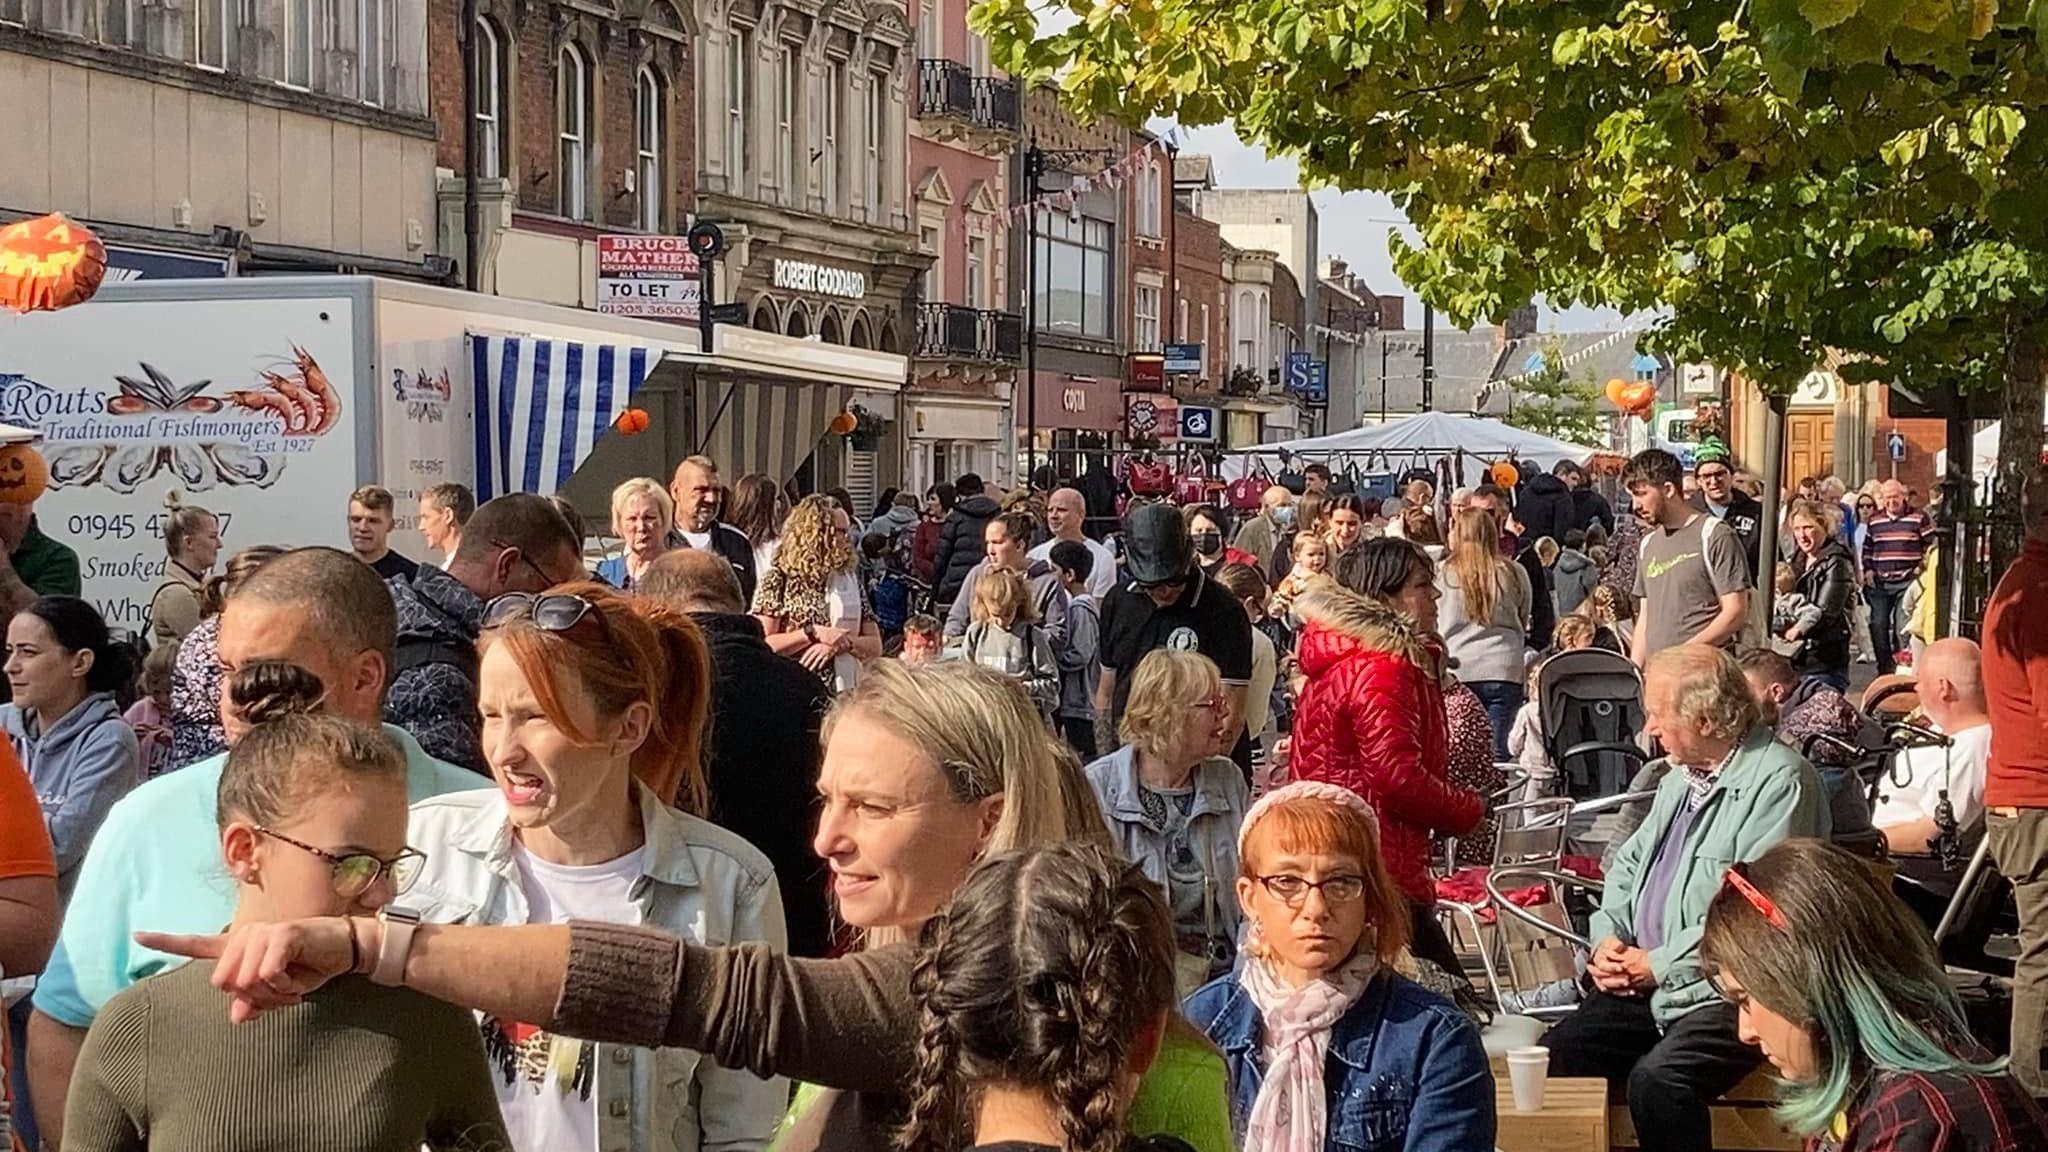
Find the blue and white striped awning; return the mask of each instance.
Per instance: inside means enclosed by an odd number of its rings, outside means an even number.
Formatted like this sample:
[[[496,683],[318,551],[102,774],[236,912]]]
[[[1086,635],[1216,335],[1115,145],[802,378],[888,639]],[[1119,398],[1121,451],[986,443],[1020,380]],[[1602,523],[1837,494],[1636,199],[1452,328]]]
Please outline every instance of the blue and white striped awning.
[[[525,336],[495,336],[470,333],[469,338],[474,396],[476,495],[479,502],[510,492],[550,495],[565,485],[665,354],[659,348],[574,342]]]

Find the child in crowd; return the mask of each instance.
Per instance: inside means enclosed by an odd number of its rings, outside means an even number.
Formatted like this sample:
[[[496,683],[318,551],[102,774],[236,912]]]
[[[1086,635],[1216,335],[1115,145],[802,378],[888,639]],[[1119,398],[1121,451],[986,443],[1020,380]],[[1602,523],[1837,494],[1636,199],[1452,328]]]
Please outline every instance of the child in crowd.
[[[1022,575],[1007,569],[988,569],[976,584],[970,623],[961,640],[960,655],[964,660],[1019,680],[1044,717],[1050,718],[1059,708],[1060,674],[1044,629],[1039,626],[1029,587]]]
[[[1790,564],[1781,562],[1776,565],[1774,581],[1775,595],[1772,602],[1770,647],[1781,655],[1796,659],[1805,646],[1805,638],[1820,623],[1821,609],[1799,590],[1797,578]]]
[[[1523,799],[1535,799],[1558,795],[1555,785],[1557,766],[1551,761],[1541,725],[1537,681],[1542,665],[1540,661],[1529,673],[1527,700],[1516,715],[1508,741],[1509,753],[1528,776]],[[1553,632],[1552,653],[1593,647],[1599,626],[1589,615],[1577,613],[1560,617]]]
[[[470,1012],[409,989],[351,974],[246,1024],[231,1022],[228,996],[213,987],[214,962],[197,960],[134,985],[113,997],[95,1018],[79,1053],[64,1115],[64,1147],[75,1152],[142,1152],[147,1149],[246,1149],[319,1147],[336,1152],[384,1152],[399,1148],[502,1150],[510,1147],[478,1027]],[[372,914],[406,892],[424,859],[408,845],[406,757],[382,730],[337,717],[310,714],[325,693],[320,680],[293,664],[257,663],[240,668],[226,694],[246,727],[223,768],[217,804],[223,870],[240,891],[233,924]]]
[[[908,573],[906,563],[890,536],[872,531],[860,541],[861,570],[871,607],[885,646],[900,635],[911,613],[916,589]]]
[[[1293,602],[1318,579],[1328,579],[1329,546],[1324,537],[1317,533],[1302,532],[1295,537],[1291,550],[1292,569],[1279,583],[1269,604],[1271,614],[1291,621]]]
[[[936,617],[925,613],[911,615],[904,623],[898,658],[906,664],[922,664],[940,659],[943,654],[943,626]]]
[[[1058,726],[1063,736],[1085,763],[1097,757],[1093,725],[1094,712],[1093,699],[1101,671],[1099,655],[1099,609],[1087,586],[1096,557],[1084,543],[1062,540],[1053,544],[1048,557],[1069,596],[1064,643],[1055,655],[1060,671],[1060,698],[1057,714]]]
[[[1288,679],[1283,666],[1291,660],[1291,638],[1283,622],[1277,625],[1282,639],[1276,642],[1265,606],[1269,596],[1266,583],[1253,566],[1234,564],[1223,566],[1214,581],[1241,603],[1252,625],[1253,660],[1251,681],[1247,690],[1245,723],[1254,748],[1255,771],[1252,785],[1258,792],[1285,782],[1284,767],[1276,764],[1273,753],[1281,732],[1280,718],[1289,711]]]
[[[1591,593],[1599,578],[1598,566],[1587,553],[1587,531],[1575,528],[1567,531],[1562,547],[1551,570],[1557,610],[1559,617],[1577,611]]]
[[[143,661],[140,677],[141,694],[122,716],[136,734],[145,779],[157,777],[169,766],[172,740],[171,699],[172,676],[178,645],[172,642],[155,646]]]

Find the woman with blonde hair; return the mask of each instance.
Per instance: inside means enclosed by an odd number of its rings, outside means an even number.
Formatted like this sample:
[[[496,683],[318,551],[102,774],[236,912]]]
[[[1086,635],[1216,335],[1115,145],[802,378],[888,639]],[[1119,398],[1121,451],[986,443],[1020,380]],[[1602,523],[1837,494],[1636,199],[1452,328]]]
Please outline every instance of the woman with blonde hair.
[[[222,670],[218,652],[220,611],[233,590],[263,565],[285,551],[278,546],[260,545],[239,551],[229,559],[222,573],[207,581],[202,620],[179,642],[173,664],[170,718],[172,741],[166,772],[206,759],[228,750],[220,716]]]
[[[163,538],[167,556],[164,583],[155,591],[147,613],[150,642],[152,646],[174,645],[197,626],[203,618],[205,584],[220,551],[222,534],[219,519],[204,508],[184,504],[175,488],[164,497]]]
[[[1498,524],[1486,510],[1468,509],[1453,516],[1449,550],[1438,575],[1442,596],[1438,612],[1441,634],[1459,681],[1469,687],[1483,704],[1492,729],[1496,759],[1506,760],[1512,723],[1525,698],[1526,652],[1534,605],[1532,585],[1527,570],[1502,555]]]
[[[848,534],[851,519],[831,496],[812,495],[799,502],[787,518],[772,565],[760,575],[751,612],[761,621],[769,647],[778,653],[795,658],[838,691],[850,690],[861,679],[863,662],[880,656],[882,648],[879,626],[867,604]]]
[[[840,916],[862,936],[860,949],[830,961],[792,959],[761,943],[705,948],[657,928],[583,922],[508,928],[422,924],[404,972],[407,985],[505,1019],[538,1021],[554,1035],[695,1049],[729,1068],[805,1081],[778,1140],[778,1152],[888,1152],[914,1076],[918,1013],[910,990],[916,934],[953,896],[978,861],[1005,851],[1083,838],[1100,843],[1100,828],[1074,827],[1089,807],[1064,781],[1055,743],[1021,689],[1001,676],[957,661],[917,665],[878,660],[856,688],[837,699],[825,725],[815,849],[829,867]],[[274,1007],[280,990],[316,987],[351,967],[350,926],[373,958],[382,948],[378,922],[327,920],[240,930],[230,938],[149,938],[181,954],[269,953],[293,975],[229,982],[245,1013]],[[1194,1037],[1170,1047],[1141,1085],[1129,1124],[1135,1133],[1177,1135],[1202,1152],[1231,1152],[1221,1061]]]
[[[667,535],[674,518],[674,500],[659,482],[643,477],[635,477],[618,484],[611,496],[611,530],[622,542],[622,554],[602,560],[596,570],[597,578],[614,588],[630,593],[650,565],[669,550]]]
[[[1230,716],[1216,664],[1198,653],[1157,648],[1140,661],[1134,675],[1130,702],[1118,725],[1123,747],[1087,766],[1090,783],[1119,848],[1165,890],[1173,914],[1178,950],[1176,968],[1183,995],[1232,966],[1240,919],[1227,891],[1236,867],[1236,831],[1251,800],[1245,776],[1223,752],[1234,743],[1235,733],[1224,730]]]

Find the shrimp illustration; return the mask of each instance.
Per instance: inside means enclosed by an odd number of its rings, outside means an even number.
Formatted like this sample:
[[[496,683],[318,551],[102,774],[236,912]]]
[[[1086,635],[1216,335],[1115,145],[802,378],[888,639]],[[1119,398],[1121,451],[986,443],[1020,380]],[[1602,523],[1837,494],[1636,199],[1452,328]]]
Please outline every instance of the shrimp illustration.
[[[275,413],[278,417],[286,435],[297,435],[299,425],[303,418],[293,401],[279,392],[266,390],[236,390],[228,392],[228,400],[237,407],[256,412],[267,411]]]
[[[312,426],[318,417],[318,402],[308,388],[291,374],[264,372],[263,377],[273,391],[280,393],[293,403],[298,415],[297,422],[287,428],[287,432],[294,435],[309,434]]]
[[[325,374],[313,357],[301,347],[293,345],[294,361],[300,377],[318,411],[308,432],[313,435],[321,435],[329,431],[338,420],[341,410],[340,400]]]

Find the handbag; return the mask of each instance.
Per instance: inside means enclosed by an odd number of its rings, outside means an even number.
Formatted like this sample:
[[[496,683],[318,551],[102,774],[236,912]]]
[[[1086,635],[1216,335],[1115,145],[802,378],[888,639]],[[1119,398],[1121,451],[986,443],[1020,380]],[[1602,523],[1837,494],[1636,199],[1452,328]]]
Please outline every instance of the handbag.
[[[1260,508],[1265,489],[1271,485],[1271,479],[1262,462],[1252,461],[1245,475],[1225,486],[1226,502],[1231,509],[1242,512],[1255,512]]]
[[[1174,489],[1174,478],[1171,468],[1163,461],[1148,457],[1131,461],[1129,467],[1128,486],[1134,495],[1155,497],[1169,495]]]
[[[1174,497],[1176,502],[1184,506],[1206,503],[1209,498],[1209,478],[1205,459],[1198,455],[1193,457],[1174,485]]]

